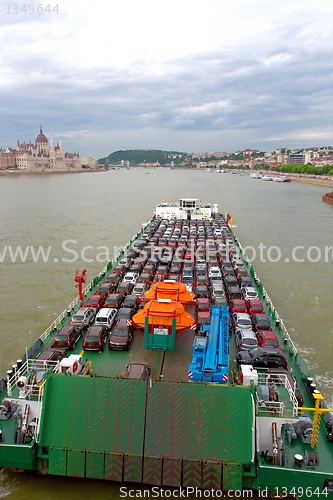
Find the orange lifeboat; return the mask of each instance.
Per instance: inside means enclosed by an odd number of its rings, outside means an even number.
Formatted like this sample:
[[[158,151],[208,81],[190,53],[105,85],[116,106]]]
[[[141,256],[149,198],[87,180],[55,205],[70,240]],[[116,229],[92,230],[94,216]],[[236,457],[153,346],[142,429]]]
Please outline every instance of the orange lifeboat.
[[[177,331],[186,329],[190,327],[194,324],[194,318],[185,310],[184,305],[179,302],[174,301],[170,299],[161,299],[152,300],[147,303],[142,310],[139,311],[133,316],[132,321],[137,328],[144,329],[145,325],[145,318],[148,317],[148,322],[158,325],[162,328],[171,327],[174,317],[176,321],[176,329]]]
[[[185,283],[173,281],[169,281],[164,281],[156,282],[148,291],[144,292],[144,296],[149,300],[164,299],[169,299],[173,301],[179,302],[183,304],[190,303],[195,298],[195,294],[187,290]]]

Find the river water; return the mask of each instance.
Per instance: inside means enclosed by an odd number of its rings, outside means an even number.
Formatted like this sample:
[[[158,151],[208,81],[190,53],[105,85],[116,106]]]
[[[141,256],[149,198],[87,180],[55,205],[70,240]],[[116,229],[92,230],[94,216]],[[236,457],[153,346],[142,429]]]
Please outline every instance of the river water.
[[[308,363],[311,373],[330,407],[333,406],[333,370],[332,319],[333,281],[332,248],[333,244],[332,215],[333,207],[320,201],[327,188],[297,183],[278,183],[255,180],[246,175],[219,174],[203,171],[150,170],[148,176],[143,168],[71,175],[54,175],[2,177],[0,183],[1,207],[0,264],[0,373],[3,378],[10,367],[75,297],[77,291],[73,280],[76,269],[86,268],[88,282],[103,268],[108,257],[113,258],[114,248],[125,244],[153,214],[155,206],[162,201],[176,201],[181,197],[200,198],[203,202],[218,203],[220,212],[231,212],[236,234],[250,258],[256,271],[300,352]],[[119,485],[100,481],[56,477],[37,477],[32,473],[17,474],[10,471],[1,471],[0,498],[54,500],[69,494],[72,499],[88,496],[95,499],[120,498]],[[24,253],[28,247],[43,247],[46,257],[33,260],[30,248],[24,262],[18,258],[13,263],[9,252],[16,250],[19,245]]]

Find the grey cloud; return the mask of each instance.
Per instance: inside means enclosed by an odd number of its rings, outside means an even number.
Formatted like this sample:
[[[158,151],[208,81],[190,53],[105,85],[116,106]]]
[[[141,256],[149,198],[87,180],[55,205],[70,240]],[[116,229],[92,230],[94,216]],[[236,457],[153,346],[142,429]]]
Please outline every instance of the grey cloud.
[[[143,59],[121,67],[109,65],[93,68],[77,66],[73,59],[64,59],[63,49],[57,53],[35,53],[32,60],[25,51],[15,51],[4,66],[5,75],[16,76],[12,85],[5,86],[2,93],[2,121],[8,125],[1,141],[12,142],[14,131],[21,124],[29,123],[31,135],[39,124],[48,125],[50,130],[69,131],[73,145],[84,129],[93,139],[106,131],[117,134],[119,130],[126,131],[136,142],[148,129],[155,129],[160,139],[154,138],[160,144],[167,135],[174,139],[179,134],[190,143],[189,133],[194,137],[202,136],[209,132],[215,137],[224,132],[230,137],[234,134],[264,144],[266,139],[296,135],[302,130],[315,131],[328,128],[331,121],[332,96],[329,34],[320,34],[316,44],[304,35],[304,23],[297,19],[292,24],[284,27],[280,24],[270,31],[267,44],[251,43],[247,46],[223,47],[203,53],[159,63],[150,63]],[[195,150],[198,143],[194,138],[191,150]],[[156,147],[146,142],[144,147]],[[242,147],[252,147],[244,142]]]

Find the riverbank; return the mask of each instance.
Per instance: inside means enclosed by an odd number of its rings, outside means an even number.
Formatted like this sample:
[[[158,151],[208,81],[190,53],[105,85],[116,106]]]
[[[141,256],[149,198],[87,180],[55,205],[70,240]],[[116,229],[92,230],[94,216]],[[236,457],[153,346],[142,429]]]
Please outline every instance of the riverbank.
[[[21,175],[39,175],[62,174],[74,174],[83,173],[100,172],[104,172],[108,170],[101,168],[94,169],[90,168],[78,170],[53,170],[49,169],[37,170],[20,170],[16,169],[10,170],[4,169],[0,169],[0,175],[8,176]]]
[[[296,175],[298,176],[293,176],[291,177],[292,181],[300,182],[304,183],[333,188],[333,178],[323,177],[325,178],[313,178],[312,176],[306,177],[302,175]]]
[[[274,171],[261,171],[260,174],[273,177],[278,177],[289,178],[293,182],[297,182],[310,184],[320,186],[333,188],[333,178],[329,176],[319,176],[291,173],[293,174],[282,173],[278,173]],[[246,171],[245,174],[249,174],[253,173],[253,171]]]

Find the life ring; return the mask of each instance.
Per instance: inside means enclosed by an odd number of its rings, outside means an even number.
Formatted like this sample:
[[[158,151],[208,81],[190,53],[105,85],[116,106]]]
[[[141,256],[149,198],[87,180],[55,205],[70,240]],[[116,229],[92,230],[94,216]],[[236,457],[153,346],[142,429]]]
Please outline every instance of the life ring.
[[[73,374],[77,373],[79,368],[79,365],[77,361],[76,360],[73,364],[72,368]]]

